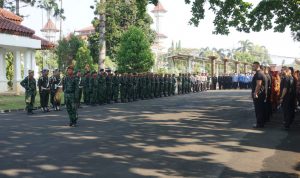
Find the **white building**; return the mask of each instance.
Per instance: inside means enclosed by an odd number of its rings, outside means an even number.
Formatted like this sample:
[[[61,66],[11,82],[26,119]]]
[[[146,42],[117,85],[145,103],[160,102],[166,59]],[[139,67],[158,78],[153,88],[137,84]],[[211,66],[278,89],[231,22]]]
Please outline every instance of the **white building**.
[[[55,46],[53,44],[39,37],[34,35],[35,31],[20,24],[24,20],[18,16],[7,10],[0,8],[0,93],[8,91],[8,88],[6,74],[6,65],[5,56],[7,52],[12,52],[14,57],[13,66],[14,71],[13,82],[13,91],[18,95],[22,89],[20,86],[20,81],[22,80],[21,71],[21,61],[24,65],[24,77],[28,74],[27,70],[35,70],[35,76],[39,75],[38,74],[35,57],[35,52],[36,50],[53,48]]]

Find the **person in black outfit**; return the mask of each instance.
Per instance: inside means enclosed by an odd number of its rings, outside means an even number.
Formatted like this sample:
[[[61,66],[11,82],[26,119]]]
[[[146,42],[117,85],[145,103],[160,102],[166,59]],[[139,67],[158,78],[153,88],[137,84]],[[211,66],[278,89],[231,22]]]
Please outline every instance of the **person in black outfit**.
[[[271,100],[272,82],[272,78],[269,72],[269,68],[270,69],[268,65],[264,65],[263,67],[262,65],[262,68],[266,77],[266,81],[265,85],[266,91],[265,89],[266,94],[265,105],[265,122],[269,122],[270,120],[271,115],[272,117],[272,107]]]
[[[285,67],[283,70],[284,79],[283,80],[283,84],[282,82],[283,87],[280,99],[280,102],[283,110],[284,124],[285,129],[289,129],[294,119],[295,115],[295,109],[296,87],[296,83],[292,75],[292,72],[290,68]]]
[[[265,108],[266,90],[265,86],[266,84],[266,78],[264,74],[261,70],[259,62],[254,62],[252,68],[254,72],[255,70],[255,74],[252,81],[252,96],[255,110],[256,118],[256,124],[253,125],[253,128],[263,128],[265,123],[265,118],[264,120],[265,114]]]
[[[218,75],[218,77],[219,90],[222,90],[224,86],[222,85],[224,84],[223,79],[224,77],[220,75],[219,77]]]
[[[216,90],[216,88],[218,81],[218,77],[215,76],[215,74],[212,78],[212,90]]]
[[[50,89],[50,85],[48,76],[49,70],[47,69],[43,69],[42,74],[42,75],[38,80],[38,86],[40,94],[41,107],[42,107],[43,112],[50,112],[49,108],[48,107],[49,99]]]

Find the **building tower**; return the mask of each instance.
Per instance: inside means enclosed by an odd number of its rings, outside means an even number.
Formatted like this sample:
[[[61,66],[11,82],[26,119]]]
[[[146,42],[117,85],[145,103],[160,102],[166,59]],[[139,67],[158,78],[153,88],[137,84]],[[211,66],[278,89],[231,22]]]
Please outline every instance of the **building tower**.
[[[163,6],[159,1],[152,11],[150,11],[154,14],[156,27],[156,38],[155,42],[153,46],[153,51],[155,52],[156,56],[155,66],[159,65],[158,64],[158,59],[161,54],[162,54],[163,46],[163,40],[167,38],[168,37],[160,32],[161,28],[160,17],[161,19],[166,12],[167,12]]]
[[[57,34],[59,31],[56,27],[52,20],[49,17],[47,22],[41,30],[42,33],[43,31],[43,36],[49,41],[53,43],[57,42],[56,41],[56,38]]]

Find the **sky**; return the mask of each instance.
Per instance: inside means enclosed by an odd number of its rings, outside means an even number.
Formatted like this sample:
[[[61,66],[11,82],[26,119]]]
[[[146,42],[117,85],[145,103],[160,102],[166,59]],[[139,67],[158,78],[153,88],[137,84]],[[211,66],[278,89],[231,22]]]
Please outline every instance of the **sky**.
[[[276,33],[271,30],[262,32],[252,32],[248,34],[231,30],[228,36],[211,34],[214,28],[213,25],[214,13],[207,11],[205,19],[201,21],[198,27],[195,27],[188,24],[189,20],[191,17],[191,5],[186,5],[183,0],[160,0],[167,12],[160,19],[160,32],[168,36],[168,38],[164,40],[164,46],[166,50],[171,45],[172,41],[176,42],[180,40],[182,48],[203,48],[207,47],[226,48],[235,48],[239,47],[238,41],[243,40],[249,40],[255,44],[264,46],[268,49],[274,64],[280,64],[284,58],[286,63],[292,63],[295,58],[300,58],[300,43],[293,41],[291,34],[288,30],[284,33]],[[74,31],[91,25],[91,22],[94,17],[93,10],[89,7],[94,4],[94,0],[76,0],[76,4],[74,0],[63,0],[63,7],[65,11],[66,20],[63,23],[62,30],[63,28],[63,34],[66,35]],[[38,35],[42,36],[40,30],[46,22],[46,13],[39,9],[30,7],[23,7],[20,11],[21,14],[26,15],[22,24],[30,28],[35,30]],[[149,13],[153,16],[150,11],[155,7],[149,4],[148,9]],[[259,0],[249,0],[249,2],[257,3]],[[57,28],[59,28],[59,21],[56,20]],[[155,23],[151,26],[155,29]],[[285,59],[283,56],[289,57]]]

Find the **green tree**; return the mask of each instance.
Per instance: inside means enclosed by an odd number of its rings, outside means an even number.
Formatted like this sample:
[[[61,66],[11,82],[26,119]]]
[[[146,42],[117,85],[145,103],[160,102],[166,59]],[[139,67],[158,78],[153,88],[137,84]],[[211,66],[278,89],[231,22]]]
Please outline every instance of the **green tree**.
[[[13,12],[14,12],[18,15],[19,15],[23,16],[19,13],[20,9],[20,3],[24,3],[25,5],[36,6],[37,8],[41,8],[46,10],[47,11],[52,11],[54,17],[60,17],[64,19],[65,19],[64,14],[63,16],[64,10],[65,9],[60,8],[57,2],[58,0],[20,0],[16,0],[14,4],[13,2],[15,1],[4,0],[0,0],[0,7],[2,8],[6,8]]]
[[[92,34],[89,38],[89,46],[94,62],[99,60],[99,47],[100,49],[99,40],[100,36],[99,34],[100,22],[98,18],[99,12],[105,8],[106,20],[105,26],[106,30],[105,36],[106,44],[106,54],[110,59],[114,60],[116,56],[116,51],[123,33],[127,30],[129,26],[139,26],[147,35],[147,39],[151,44],[155,38],[155,33],[150,26],[153,22],[153,21],[149,14],[145,11],[141,9],[143,4],[148,1],[138,0],[110,0],[103,4],[99,4],[99,2],[96,2],[95,14],[96,16],[92,22],[95,28],[96,33]]]
[[[244,40],[240,40],[238,43],[242,46],[236,49],[239,51],[246,52],[248,51],[251,51],[253,47],[253,43],[248,40],[242,41]]]
[[[90,54],[90,50],[88,48],[86,44],[83,45],[83,46],[79,48],[76,54],[76,59],[75,70],[79,70],[84,69],[87,64],[89,65],[91,70],[95,70],[95,66],[94,66],[92,58]]]
[[[70,37],[66,38],[63,39],[58,42],[58,45],[55,50],[55,54],[57,55],[58,59],[58,66],[61,70],[68,66],[72,64],[73,60],[75,60],[78,49],[83,46],[85,42],[79,37],[76,36],[72,34]]]
[[[245,32],[255,31],[255,32],[272,29],[276,32],[284,32],[288,28],[290,29],[294,36],[298,34],[299,36],[300,24],[300,12],[300,5],[298,0],[262,0],[256,5],[245,0],[223,0],[225,1],[217,0],[184,0],[188,4],[192,3],[192,18],[190,19],[190,23],[198,27],[200,20],[204,19],[205,15],[205,7],[207,2],[209,5],[209,10],[215,13],[215,18],[213,22],[215,27],[213,33],[218,34],[229,34],[229,29],[232,27],[238,31]]]
[[[13,54],[11,52],[7,52],[9,53],[6,53],[5,57],[6,65],[6,77],[8,81],[8,83],[7,83],[9,87],[10,90],[12,90],[13,86],[13,82],[12,82],[14,73],[13,62],[13,58],[14,60]]]
[[[142,29],[138,28],[139,27],[131,26],[133,27],[129,27],[128,31],[123,34],[121,39],[119,49],[118,47],[116,58],[116,62],[118,66],[118,70],[122,72],[145,72],[149,71],[154,64],[153,54],[152,54],[149,41],[147,37],[144,33]]]

